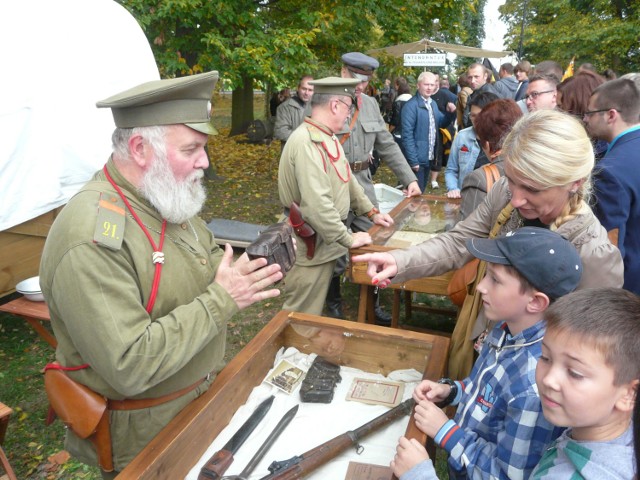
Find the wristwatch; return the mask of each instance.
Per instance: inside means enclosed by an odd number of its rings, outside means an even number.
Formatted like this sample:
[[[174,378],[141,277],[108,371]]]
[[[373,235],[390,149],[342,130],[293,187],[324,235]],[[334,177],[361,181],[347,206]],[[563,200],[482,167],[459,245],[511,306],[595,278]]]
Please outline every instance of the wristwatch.
[[[450,392],[448,396],[443,401],[436,403],[440,407],[444,407],[450,405],[456,397],[458,392],[458,385],[452,379],[448,378],[442,378],[436,383],[441,384],[445,384],[450,386]]]

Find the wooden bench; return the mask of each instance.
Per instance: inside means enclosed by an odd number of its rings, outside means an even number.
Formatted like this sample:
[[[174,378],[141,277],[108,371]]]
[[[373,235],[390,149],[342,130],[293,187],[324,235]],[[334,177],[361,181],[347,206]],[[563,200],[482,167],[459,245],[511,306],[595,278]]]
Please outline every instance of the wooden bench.
[[[44,322],[50,322],[49,310],[45,302],[37,302],[28,300],[24,297],[20,297],[0,306],[0,311],[19,316],[26,320],[38,334],[38,335],[55,349],[57,345],[57,341],[50,331],[45,327]]]
[[[15,480],[16,477],[1,446],[3,444],[10,416],[12,412],[12,409],[0,402],[0,480]],[[1,474],[3,470],[5,474]]]
[[[12,409],[0,402],[0,445],[2,445],[4,441],[7,428],[10,416],[12,412]]]

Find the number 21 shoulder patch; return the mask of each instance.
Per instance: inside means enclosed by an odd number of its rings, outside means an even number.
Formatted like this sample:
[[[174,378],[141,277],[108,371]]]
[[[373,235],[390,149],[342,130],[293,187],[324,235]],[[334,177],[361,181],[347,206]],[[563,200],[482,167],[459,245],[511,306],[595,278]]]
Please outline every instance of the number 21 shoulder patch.
[[[101,193],[98,205],[98,210],[96,223],[93,240],[97,244],[113,250],[118,250],[121,248],[124,236],[126,214],[124,202],[118,195],[111,193]]]

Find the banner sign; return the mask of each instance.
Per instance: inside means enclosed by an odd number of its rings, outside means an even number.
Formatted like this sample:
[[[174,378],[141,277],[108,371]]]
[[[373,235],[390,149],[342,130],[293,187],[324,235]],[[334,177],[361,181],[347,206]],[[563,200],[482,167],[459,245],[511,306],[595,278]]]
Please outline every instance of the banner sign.
[[[445,66],[446,62],[446,54],[426,53],[418,53],[410,54],[404,53],[404,66]]]

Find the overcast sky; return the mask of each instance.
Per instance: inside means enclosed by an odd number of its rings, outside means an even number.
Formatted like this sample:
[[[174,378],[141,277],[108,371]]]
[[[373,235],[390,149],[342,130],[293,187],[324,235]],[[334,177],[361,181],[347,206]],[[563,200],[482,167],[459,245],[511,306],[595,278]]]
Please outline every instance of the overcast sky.
[[[504,50],[503,37],[506,32],[506,27],[499,19],[498,7],[504,4],[506,0],[488,0],[484,10],[485,22],[485,38],[483,42],[483,48],[497,50]]]

